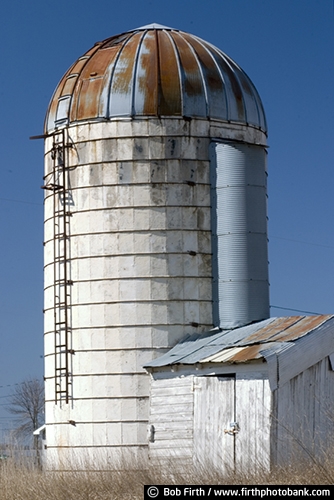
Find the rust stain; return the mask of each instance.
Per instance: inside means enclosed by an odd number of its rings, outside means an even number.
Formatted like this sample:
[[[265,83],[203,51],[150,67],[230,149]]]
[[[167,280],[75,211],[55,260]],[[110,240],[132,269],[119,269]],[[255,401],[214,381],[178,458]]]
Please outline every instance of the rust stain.
[[[78,119],[82,119],[95,118],[99,116],[99,103],[103,86],[103,82],[102,78],[107,70],[113,64],[118,52],[111,48],[110,51],[101,50],[95,53],[87,63],[83,69],[82,73],[79,77],[73,93],[72,103],[70,111],[70,120],[74,121]],[[94,77],[90,75],[94,73]],[[97,79],[98,83],[94,83]]]
[[[74,85],[73,86],[71,100],[68,113],[69,113],[69,120],[74,122],[77,118],[77,108],[78,102],[79,92],[82,86],[81,74],[85,67],[85,66],[89,61],[92,56],[98,52],[99,48],[99,44],[97,44],[88,51],[74,63],[69,74],[77,73],[77,77]]]
[[[270,342],[295,340],[308,333],[313,330],[332,317],[332,315],[320,315],[318,316],[310,316],[306,317],[302,316],[297,316],[278,318],[272,322],[272,323],[256,332],[244,339],[240,343],[240,345],[246,345],[252,343],[265,343]]]
[[[223,57],[219,57],[213,52],[212,52],[214,56],[216,61],[222,72],[229,80],[235,100],[237,107],[238,119],[244,121],[245,119],[245,110],[244,105],[241,88],[236,76],[234,72],[231,68],[225,61]]]
[[[285,330],[272,337],[271,336],[271,341],[288,341],[297,339],[306,334],[319,327],[323,323],[328,320],[333,316],[331,315],[322,315],[318,316],[305,317],[298,322],[292,325]]]
[[[84,57],[79,58],[73,66],[72,65],[71,71],[70,71],[68,76],[73,75],[71,74],[76,74],[80,75],[83,68],[89,59],[87,56],[82,56]]]
[[[201,360],[201,362],[215,362],[240,363],[262,358],[261,351],[269,347],[271,342],[287,342],[295,340],[318,328],[322,324],[331,319],[334,315],[320,315],[318,316],[298,316],[278,318],[270,325],[261,329],[257,332],[244,339],[234,348],[226,348],[217,354],[213,355]]]
[[[76,119],[82,119],[95,118],[99,116],[99,105],[104,85],[104,75],[108,67],[113,65],[115,59],[118,51],[113,48],[111,49],[106,49],[95,54],[87,64],[82,73],[80,88],[77,98],[77,102],[75,107],[77,111]]]
[[[190,97],[198,96],[203,95],[204,90],[203,87],[201,74],[195,57],[186,42],[179,33],[175,32],[170,32],[171,35],[175,42],[177,46],[182,66],[184,70],[185,77],[184,86],[185,93]]]
[[[78,104],[77,113],[77,119],[84,119],[96,117],[98,116],[99,102],[102,88],[103,78],[98,78],[83,80],[82,82]]]
[[[155,31],[152,30],[146,34],[143,41],[143,49],[140,54],[140,58],[137,65],[141,68],[142,72],[138,79],[138,86],[143,99],[143,103],[142,112],[146,115],[157,115],[158,91],[158,69],[156,43],[157,45],[156,35]]]
[[[263,354],[260,354],[260,350],[263,349],[263,345],[258,345],[242,347],[236,347],[228,348],[223,350],[217,354],[210,356],[200,360],[200,362],[205,363],[209,362],[218,363],[236,363],[245,362],[261,358]]]
[[[133,73],[137,48],[143,33],[136,33],[132,37],[125,46],[123,46],[116,66],[114,76],[112,82],[112,93],[119,94],[130,94],[132,88],[133,78]]]
[[[62,96],[67,95],[72,95],[75,85],[78,79],[78,77],[76,76],[69,76],[66,80],[61,93]]]
[[[118,51],[117,47],[108,49],[100,50],[96,53],[90,58],[85,66],[82,71],[81,78],[86,79],[90,78],[94,72],[98,76],[103,75],[108,67],[112,64]]]
[[[171,41],[167,33],[158,30],[159,66],[160,85],[159,104],[158,114],[163,115],[182,115],[182,106],[179,70],[177,63],[176,56]]]
[[[86,63],[87,63],[88,59],[87,57],[82,57],[75,63],[73,65],[70,69],[66,74],[64,78],[64,83],[62,87],[61,96],[68,95],[72,95],[73,92],[76,84],[80,76],[82,70]]]
[[[98,43],[96,44],[84,54],[84,55],[88,57],[88,58],[95,54],[101,47],[101,45],[102,44]]]
[[[261,358],[262,356],[259,351],[263,349],[263,345],[252,345],[254,346],[249,346],[244,348],[238,352],[233,355],[229,360],[231,362],[245,362]]]
[[[216,65],[215,65],[214,61],[206,49],[205,43],[203,45],[199,42],[193,37],[186,33],[182,33],[182,35],[189,43],[195,50],[198,57],[201,63],[202,69],[204,73],[206,83],[211,91],[217,92],[223,92],[223,85],[222,80]],[[211,52],[210,48],[208,47],[209,52]]]
[[[271,323],[265,327],[252,334],[244,339],[239,343],[245,345],[247,344],[257,342],[267,341],[277,334],[288,328],[299,321],[304,317],[302,316],[293,316],[291,317],[286,317],[278,318]]]

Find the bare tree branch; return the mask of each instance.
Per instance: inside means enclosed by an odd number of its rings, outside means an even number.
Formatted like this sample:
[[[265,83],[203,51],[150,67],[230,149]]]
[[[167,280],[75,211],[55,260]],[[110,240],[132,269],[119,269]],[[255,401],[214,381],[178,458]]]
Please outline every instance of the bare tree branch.
[[[32,436],[33,431],[40,427],[43,423],[44,419],[44,383],[38,379],[30,379],[23,382],[16,387],[9,399],[8,412],[16,416],[17,426],[15,432],[17,436],[25,437]]]

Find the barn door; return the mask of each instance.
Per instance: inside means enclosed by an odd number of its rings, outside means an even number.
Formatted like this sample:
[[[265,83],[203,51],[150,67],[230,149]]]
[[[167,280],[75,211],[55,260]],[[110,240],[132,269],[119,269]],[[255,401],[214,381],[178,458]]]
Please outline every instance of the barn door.
[[[194,377],[194,457],[195,463],[205,465],[211,465],[220,470],[227,472],[233,471],[235,462],[235,434],[231,425],[235,420],[235,376],[205,376],[203,377]]]

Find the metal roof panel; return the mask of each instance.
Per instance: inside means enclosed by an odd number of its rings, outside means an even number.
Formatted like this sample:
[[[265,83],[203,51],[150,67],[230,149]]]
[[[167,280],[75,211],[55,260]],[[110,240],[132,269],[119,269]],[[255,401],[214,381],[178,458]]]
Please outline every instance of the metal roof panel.
[[[318,316],[295,316],[282,318],[278,318],[273,322],[267,326],[255,332],[251,335],[243,339],[242,343],[244,345],[253,343],[289,340],[295,340],[309,333],[316,328],[334,316],[331,315],[322,315]]]

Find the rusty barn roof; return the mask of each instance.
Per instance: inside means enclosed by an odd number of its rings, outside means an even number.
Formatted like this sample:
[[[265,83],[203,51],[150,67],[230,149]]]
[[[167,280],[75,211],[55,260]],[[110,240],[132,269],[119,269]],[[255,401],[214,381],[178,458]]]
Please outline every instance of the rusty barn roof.
[[[330,326],[334,335],[334,315],[320,315],[318,316],[296,316],[277,318],[272,318],[253,324],[231,330],[220,330],[216,329],[206,333],[189,336],[164,355],[147,364],[146,367],[158,367],[176,364],[213,363],[243,363],[266,357],[266,353],[282,352],[296,345],[303,337],[314,334],[316,339],[317,332],[321,332],[323,325]]]

